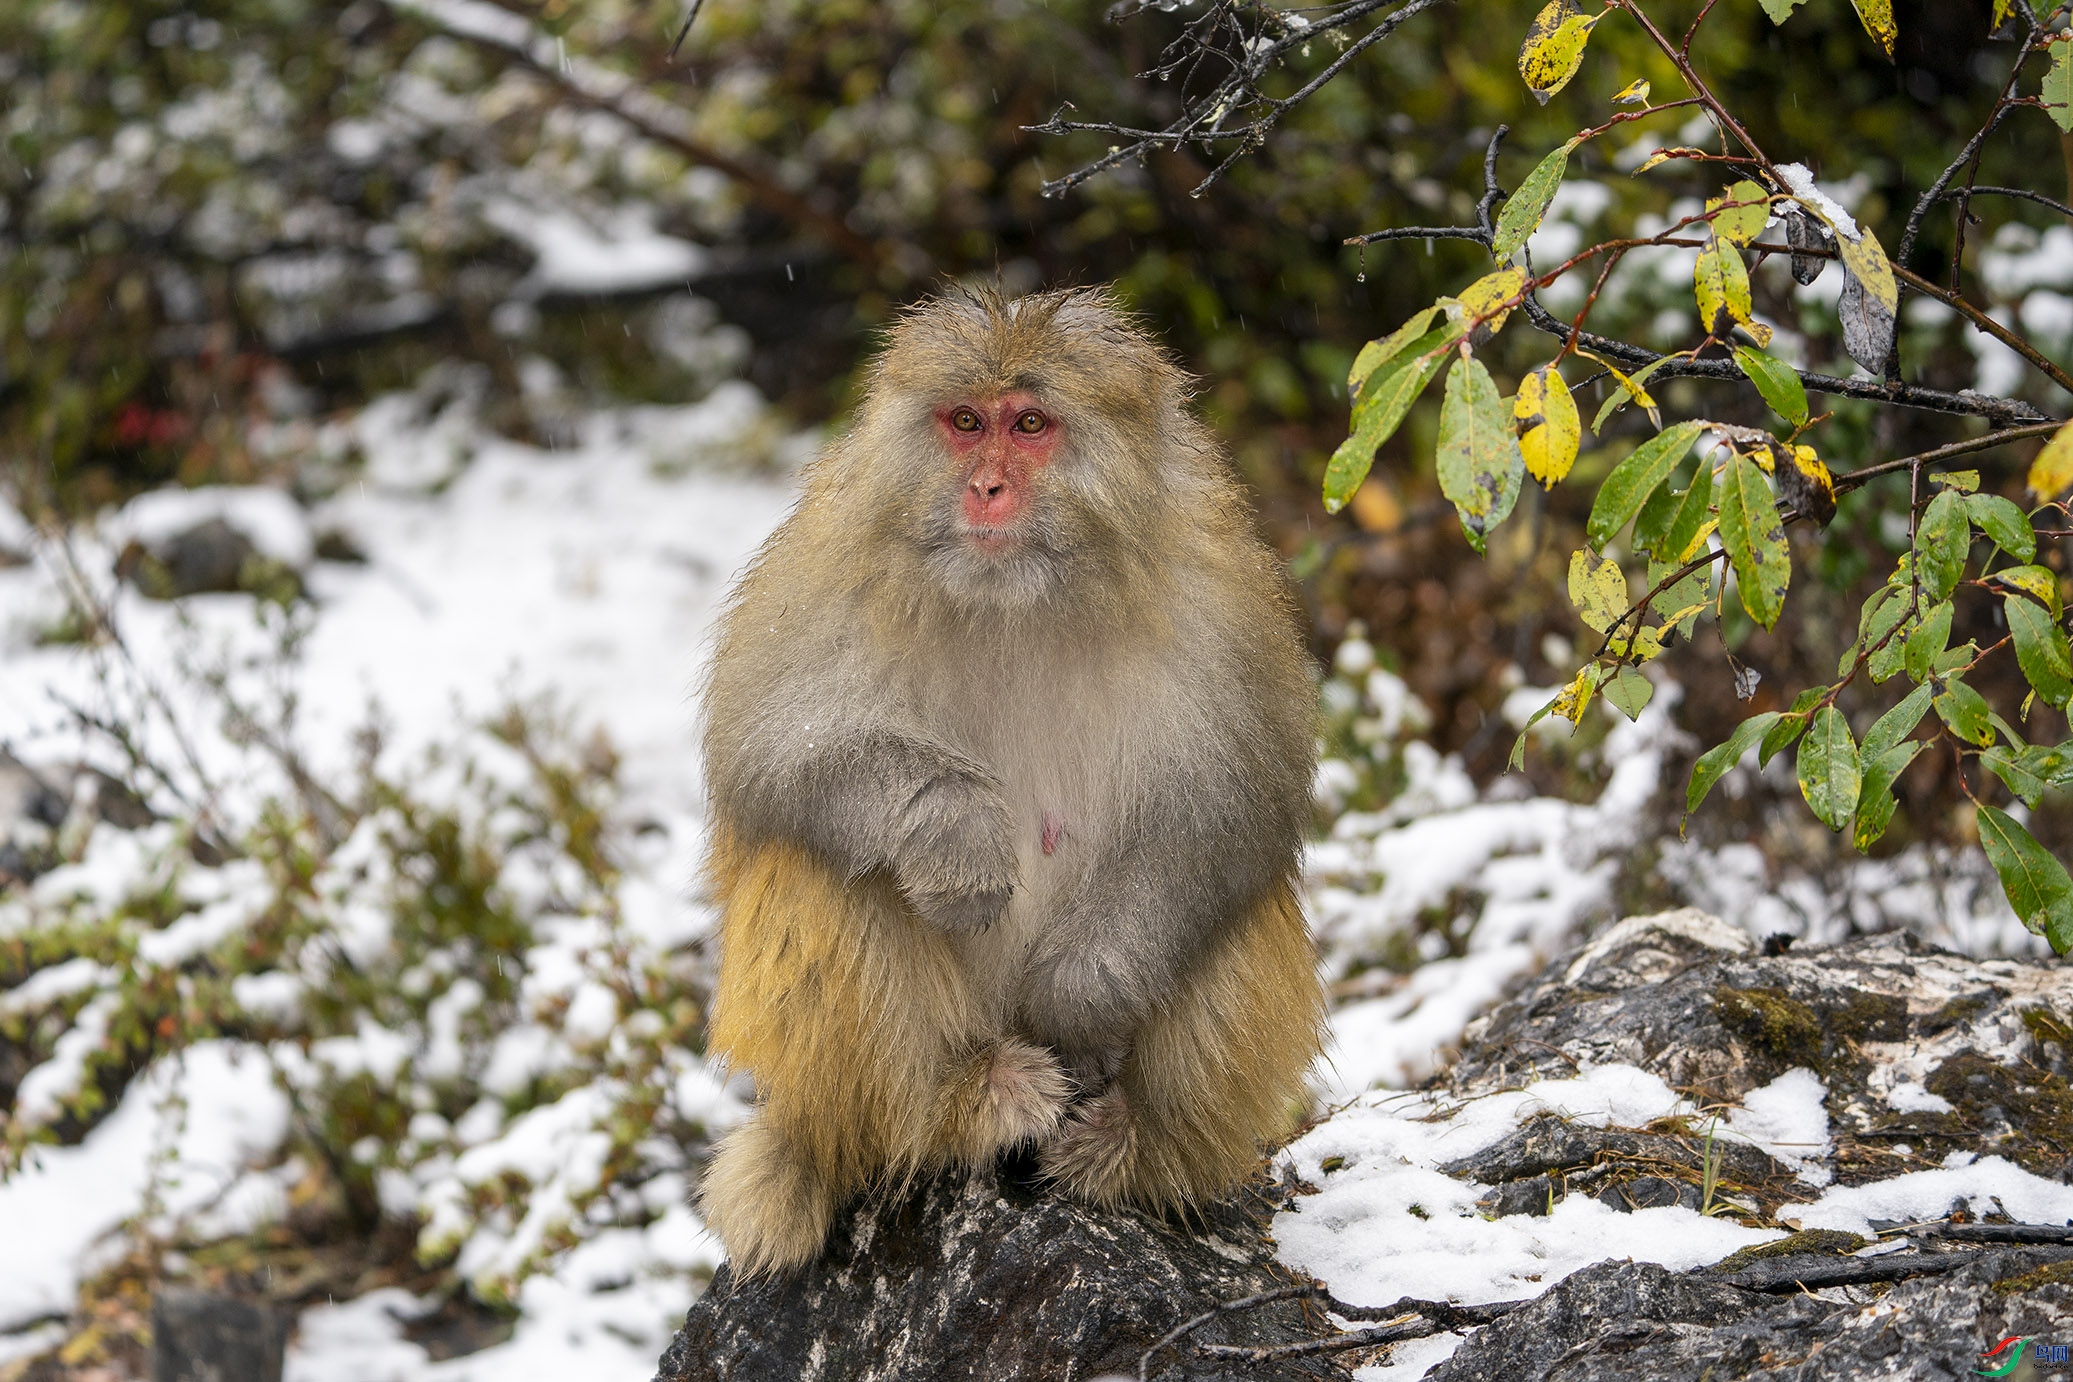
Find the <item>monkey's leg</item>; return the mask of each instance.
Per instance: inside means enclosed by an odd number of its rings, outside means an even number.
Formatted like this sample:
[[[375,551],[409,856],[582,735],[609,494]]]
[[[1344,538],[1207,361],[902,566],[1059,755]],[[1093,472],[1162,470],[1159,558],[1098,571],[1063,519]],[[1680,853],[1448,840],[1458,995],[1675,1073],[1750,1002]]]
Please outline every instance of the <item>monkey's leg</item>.
[[[930,1159],[936,1136],[940,1090],[961,1056],[974,1048],[973,1006],[951,947],[939,932],[919,920],[884,876],[848,881],[808,849],[780,842],[744,847],[724,833],[716,835],[708,876],[722,907],[720,972],[710,1030],[710,1052],[755,1080],[758,1102],[754,1116],[723,1143],[706,1173],[702,1193],[706,1214],[743,1271],[781,1270],[812,1258],[836,1209],[879,1177],[904,1175]]]
[[[1173,996],[1144,1021],[1113,1085],[1075,1110],[1063,1129],[1042,1150],[1044,1172],[1076,1196],[1101,1204],[1124,1200],[1164,1209],[1209,1199],[1243,1179],[1257,1161],[1262,1145],[1284,1137],[1297,1120],[1306,1071],[1321,1046],[1325,1014],[1313,945],[1292,891],[1284,885],[1202,957]]]

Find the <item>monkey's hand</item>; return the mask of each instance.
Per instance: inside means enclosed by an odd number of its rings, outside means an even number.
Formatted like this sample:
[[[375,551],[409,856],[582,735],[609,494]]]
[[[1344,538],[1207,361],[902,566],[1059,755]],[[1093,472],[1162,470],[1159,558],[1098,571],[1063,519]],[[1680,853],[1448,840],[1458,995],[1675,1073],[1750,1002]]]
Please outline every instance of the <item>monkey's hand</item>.
[[[925,920],[947,932],[964,933],[986,929],[1003,915],[1013,891],[1016,875],[1012,819],[996,785],[983,775],[952,768],[926,781],[910,800],[901,815],[899,839],[892,856],[893,871],[903,893]]]

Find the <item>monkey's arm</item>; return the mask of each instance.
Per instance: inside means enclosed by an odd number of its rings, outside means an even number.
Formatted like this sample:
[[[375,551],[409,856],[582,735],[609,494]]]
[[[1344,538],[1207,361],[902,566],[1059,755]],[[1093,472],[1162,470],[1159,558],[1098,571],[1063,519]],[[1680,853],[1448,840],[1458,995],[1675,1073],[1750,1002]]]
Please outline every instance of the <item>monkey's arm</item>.
[[[999,918],[1012,892],[1016,874],[1011,818],[996,781],[973,761],[923,734],[857,719],[830,721],[828,702],[795,711],[765,699],[746,715],[715,715],[709,722],[706,751],[714,805],[720,817],[745,840],[780,838],[802,841],[850,879],[887,868],[916,910],[933,924],[952,931],[983,928]]]

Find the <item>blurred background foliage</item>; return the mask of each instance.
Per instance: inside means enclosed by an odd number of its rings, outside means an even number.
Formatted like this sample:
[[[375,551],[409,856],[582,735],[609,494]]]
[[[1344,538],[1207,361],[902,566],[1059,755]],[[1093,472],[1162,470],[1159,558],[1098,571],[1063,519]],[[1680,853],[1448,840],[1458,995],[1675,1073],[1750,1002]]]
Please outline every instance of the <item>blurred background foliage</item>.
[[[1577,627],[1561,590],[1590,485],[1531,495],[1482,560],[1465,545],[1429,471],[1438,391],[1395,439],[1349,512],[1328,518],[1316,497],[1325,459],[1346,430],[1345,368],[1358,345],[1481,272],[1481,250],[1458,242],[1343,246],[1364,229],[1470,221],[1493,126],[1510,125],[1498,175],[1508,186],[1635,76],[1671,98],[1676,74],[1626,26],[1605,25],[1568,94],[1541,109],[1514,69],[1533,0],[1443,5],[1369,51],[1203,196],[1190,195],[1207,169],[1187,153],[1161,154],[1050,199],[1041,184],[1103,152],[1100,139],[1028,133],[1055,111],[1156,127],[1179,109],[1173,86],[1139,78],[1199,4],[1116,15],[1106,0],[708,0],[674,58],[681,5],[625,0],[20,0],[1,11],[0,444],[18,490],[46,514],[80,513],[154,485],[277,478],[317,495],[353,476],[325,420],[405,385],[429,409],[460,399],[505,433],[555,446],[580,399],[681,400],[743,375],[799,422],[839,421],[873,333],[905,302],[957,278],[996,278],[1011,288],[1112,279],[1182,355],[1301,582],[1321,656],[1360,619],[1383,658],[1436,713],[1429,739],[1486,783],[1499,774],[1513,731],[1498,711],[1509,691],[1564,675]],[[1992,105],[2013,46],[1988,40],[1989,3],[1900,3],[1897,60],[1880,56],[1842,0],[1814,0],[1777,27],[1749,0],[1725,0],[1710,16],[1694,57],[1768,150],[1807,163],[1893,245],[1906,210]],[[1827,675],[1866,589],[1890,563],[1906,490],[1896,481],[1852,493],[1829,534],[1794,538],[1806,583],[1778,629],[1731,628],[1734,656],[1764,673],[1755,703],[1739,703],[1718,643],[1681,648],[1667,664],[1687,694],[1679,719],[1703,741]],[[1580,151],[1572,177],[1603,189],[1570,217],[1601,229],[1718,191],[1695,166],[1631,179],[1602,139]],[[1838,402],[1823,453],[1839,469],[1920,450],[1976,429],[1965,420]],[[2019,112],[1989,144],[1980,180],[2064,194],[2067,149],[2042,113]],[[1778,857],[1820,857],[1831,843],[1758,793],[1710,808],[1694,829],[1762,841]],[[1971,833],[1965,802],[1943,767],[1909,775],[1906,822],[1881,848]],[[1950,389],[1973,385],[1980,365],[1951,321],[1908,318],[1909,377]],[[1690,291],[1640,275],[1608,295],[1593,324],[1642,340]],[[1685,380],[1661,390],[1668,412],[1760,423],[1754,392]],[[1758,301],[1806,334],[1810,364],[1849,372],[1833,315]],[[1605,768],[1580,749],[1533,756],[1536,789],[1581,794]],[[644,280],[584,278],[597,255],[697,245]],[[1997,199],[1966,243],[1974,259],[2006,226],[2050,227],[2047,209]],[[1913,267],[1939,280],[1950,272],[1953,221],[1932,216]],[[1980,299],[2015,312],[2038,283],[1966,281]],[[2022,455],[1986,455],[1987,488],[2014,492]],[[1617,426],[1576,474],[1588,482],[1632,442]],[[2063,810],[2047,805],[2036,825],[2045,840],[2073,847]],[[1652,11],[1675,31],[1702,0],[1666,0]],[[2026,397],[2055,413],[2068,401],[2031,379]],[[1673,114],[1647,127],[1669,143]]]

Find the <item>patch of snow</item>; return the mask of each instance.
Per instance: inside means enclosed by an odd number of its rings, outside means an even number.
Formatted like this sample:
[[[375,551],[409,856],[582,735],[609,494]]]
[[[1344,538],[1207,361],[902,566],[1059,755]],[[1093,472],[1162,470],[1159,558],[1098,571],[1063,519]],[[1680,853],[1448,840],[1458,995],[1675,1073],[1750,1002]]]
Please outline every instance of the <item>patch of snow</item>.
[[[1886,1093],[1886,1103],[1898,1112],[1948,1113],[1953,1111],[1953,1106],[1946,1098],[1928,1091],[1920,1082],[1908,1081],[1895,1086]]]
[[[1803,1227],[1837,1229],[1871,1235],[1870,1218],[1907,1222],[1922,1222],[1941,1218],[1962,1198],[1981,1208],[1996,1200],[2015,1221],[2026,1223],[2057,1224],[2073,1222],[2073,1186],[2039,1177],[1999,1156],[1988,1156],[1964,1164],[1914,1172],[1862,1185],[1832,1188],[1798,1214]]]
[[[262,1059],[227,1042],[207,1042],[190,1049],[181,1062],[159,1062],[131,1084],[118,1106],[75,1147],[37,1149],[28,1171],[0,1185],[0,1223],[7,1226],[8,1251],[0,1256],[0,1327],[72,1309],[83,1265],[102,1240],[143,1210],[170,1096],[184,1097],[188,1107],[158,1193],[168,1217],[195,1212],[236,1181],[251,1160],[271,1153],[287,1129],[288,1110]]]
[[[1798,1173],[1799,1180],[1812,1185],[1826,1185],[1833,1174],[1818,1162],[1832,1151],[1828,1116],[1825,1108],[1826,1088],[1814,1071],[1796,1067],[1745,1096],[1742,1107],[1730,1113],[1727,1128]]]
[[[1778,164],[1777,171],[1786,184],[1786,190],[1821,215],[1840,234],[1853,242],[1861,238],[1862,232],[1849,212],[1833,197],[1816,186],[1812,172],[1803,163]]]
[[[1341,1300],[1377,1306],[1407,1296],[1472,1303],[1537,1295],[1573,1269],[1611,1258],[1659,1262],[1675,1270],[1697,1266],[1779,1235],[1673,1206],[1621,1213],[1580,1194],[1557,1202],[1550,1214],[1484,1218],[1476,1204],[1488,1188],[1444,1175],[1439,1166],[1492,1146],[1533,1117],[1550,1112],[1593,1127],[1636,1127],[1665,1116],[1697,1117],[1698,1110],[1654,1075],[1631,1066],[1606,1064],[1580,1074],[1456,1103],[1438,1092],[1368,1093],[1294,1142],[1286,1153],[1304,1179],[1322,1188],[1275,1218],[1272,1230],[1281,1260],[1298,1271],[1321,1277]],[[1403,1354],[1389,1376],[1412,1377],[1453,1351],[1450,1344],[1430,1343],[1414,1355]]]
[[[247,538],[259,552],[297,569],[307,566],[313,558],[314,542],[303,510],[286,491],[264,487],[215,486],[191,489],[168,488],[150,491],[135,498],[108,522],[107,537],[118,548],[130,538],[150,547],[212,519],[219,519]]]

